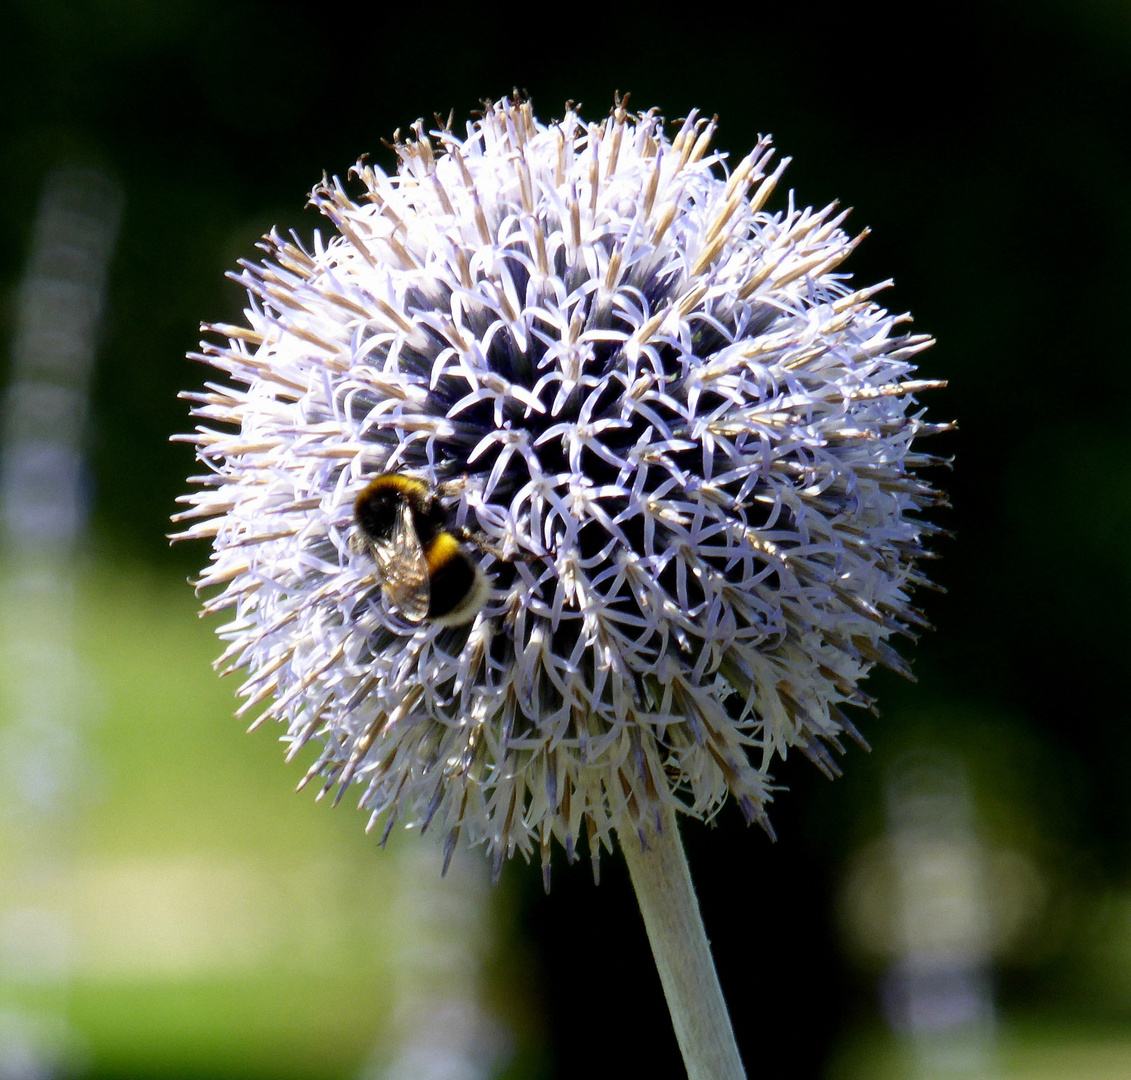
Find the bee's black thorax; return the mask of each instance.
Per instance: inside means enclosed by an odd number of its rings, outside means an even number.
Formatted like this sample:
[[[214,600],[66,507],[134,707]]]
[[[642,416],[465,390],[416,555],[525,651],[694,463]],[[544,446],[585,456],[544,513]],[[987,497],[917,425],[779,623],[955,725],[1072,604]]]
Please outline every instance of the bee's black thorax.
[[[445,528],[447,515],[439,500],[427,485],[420,481],[395,473],[389,473],[377,477],[362,491],[355,505],[356,520],[362,531],[375,540],[387,540],[392,537],[402,504],[407,504],[411,513],[412,523],[422,547],[427,548]]]
[[[356,498],[355,519],[360,533],[370,545],[384,573],[383,589],[412,621],[428,618],[449,626],[468,622],[483,605],[489,587],[477,563],[473,562],[462,546],[468,531],[450,527],[448,512],[433,488],[424,482],[395,472],[377,475]]]

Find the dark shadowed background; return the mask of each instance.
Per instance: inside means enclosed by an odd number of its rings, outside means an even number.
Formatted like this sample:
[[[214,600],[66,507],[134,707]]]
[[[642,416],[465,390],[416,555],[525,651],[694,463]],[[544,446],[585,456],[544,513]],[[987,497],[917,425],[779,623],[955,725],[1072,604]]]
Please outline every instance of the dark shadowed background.
[[[936,629],[912,648],[916,686],[882,673],[870,680],[883,716],[858,719],[873,752],[849,745],[842,778],[831,784],[800,756],[778,770],[773,844],[728,806],[713,825],[683,829],[726,996],[752,1077],[934,1076],[952,1034],[975,1064],[950,1076],[1131,1077],[1131,730],[1126,709],[1131,592],[1131,368],[1126,330],[1131,284],[1131,6],[1100,0],[962,3],[885,11],[854,4],[746,5],[734,16],[705,5],[666,15],[651,6],[301,5],[260,0],[8,0],[0,72],[0,284],[0,385],[7,384],[21,290],[43,186],[59,169],[93,169],[122,196],[85,437],[91,522],[80,556],[78,637],[103,718],[90,738],[94,774],[72,814],[48,829],[69,859],[121,882],[121,851],[225,853],[229,864],[262,845],[326,856],[320,874],[354,864],[350,940],[397,932],[395,919],[367,920],[359,906],[384,895],[366,876],[408,856],[380,852],[348,805],[332,812],[288,791],[302,771],[282,766],[272,731],[243,737],[228,687],[212,692],[208,660],[219,650],[183,582],[208,559],[202,545],[167,546],[168,519],[193,467],[191,450],[168,439],[190,425],[178,393],[212,376],[184,359],[203,320],[239,322],[244,296],[223,276],[272,224],[308,234],[321,223],[302,204],[323,171],[341,174],[364,152],[390,170],[392,132],[454,109],[458,127],[483,98],[527,90],[543,121],[559,115],[567,98],[599,120],[618,91],[674,120],[694,109],[720,117],[716,145],[740,158],[764,131],[793,162],[785,177],[801,204],[854,206],[848,228],[873,231],[847,265],[860,283],[896,279],[881,301],[938,338],[920,372],[951,384],[925,400],[931,419],[960,423],[928,449],[955,458],[953,473],[934,477],[952,495],[931,573],[948,592],[920,597]],[[76,946],[51,1003],[0,962],[0,1076],[32,1076],[2,1065],[5,1015],[55,1008],[80,1046],[67,1068],[89,1077],[359,1077],[392,1011],[380,974],[351,974],[352,949],[336,939],[297,974],[274,952],[260,975],[249,960],[238,979],[141,963],[125,974],[87,964]],[[597,888],[587,866],[555,861],[553,893],[543,897],[538,867],[510,865],[493,903],[497,943],[481,961],[484,991],[504,1035],[494,1074],[551,1078],[683,1075],[624,868],[606,857]],[[925,994],[908,922],[936,928],[945,917],[910,896],[933,872],[960,925]],[[907,801],[939,807],[950,825],[906,857]],[[105,687],[152,653],[157,690],[120,701]],[[19,823],[0,832],[0,870],[16,875]],[[178,697],[184,717],[160,725],[145,710],[164,692]],[[238,1020],[270,983],[278,1007]],[[325,1052],[304,1048],[304,1028],[317,1014]],[[196,673],[168,691],[173,665]],[[325,894],[318,876],[308,882],[315,910]],[[977,887],[946,891],[966,873]]]

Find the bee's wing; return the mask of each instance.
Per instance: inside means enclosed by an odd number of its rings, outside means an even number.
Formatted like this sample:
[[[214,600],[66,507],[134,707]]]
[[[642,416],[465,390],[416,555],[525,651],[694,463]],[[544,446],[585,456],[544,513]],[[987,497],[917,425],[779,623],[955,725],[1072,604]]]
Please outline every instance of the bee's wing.
[[[400,505],[390,540],[373,544],[373,554],[381,579],[382,588],[389,603],[411,622],[420,622],[426,618],[430,602],[430,583],[426,557],[412,520],[410,508],[406,500]]]

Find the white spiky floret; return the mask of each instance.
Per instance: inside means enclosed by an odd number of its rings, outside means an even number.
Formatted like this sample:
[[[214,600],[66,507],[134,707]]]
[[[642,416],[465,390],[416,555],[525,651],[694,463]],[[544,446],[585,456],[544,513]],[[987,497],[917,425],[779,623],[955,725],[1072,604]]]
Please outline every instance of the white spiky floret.
[[[709,146],[716,125],[690,116],[670,141],[656,111],[631,116],[620,101],[603,124],[585,124],[574,111],[545,126],[520,99],[491,103],[460,139],[449,127],[396,143],[396,174],[359,162],[360,199],[335,178],[316,187],[311,200],[335,228],[308,246],[271,234],[263,264],[243,264],[247,327],[207,326],[226,340],[196,354],[229,378],[194,395],[197,455],[208,469],[181,519],[201,518],[181,535],[212,538],[214,554],[198,585],[219,588],[206,607],[234,613],[219,634],[230,644],[218,663],[246,669],[243,711],[285,723],[292,756],[313,737],[323,748],[309,775],[340,791],[357,784],[371,821],[420,823],[488,846],[495,860],[539,846],[546,867],[553,836],[573,855],[583,833],[595,853],[615,829],[645,829],[663,803],[706,817],[732,795],[748,819],[765,823],[773,761],[798,746],[829,772],[839,735],[857,736],[841,705],[871,705],[858,683],[876,663],[907,671],[888,639],[922,620],[908,600],[929,526],[915,515],[939,497],[914,471],[934,460],[911,450],[912,439],[939,428],[922,420],[912,358],[931,343],[873,301],[881,286],[855,290],[838,268],[855,245],[836,207],[766,209],[782,171],[766,138],[731,170]],[[385,601],[372,559],[352,541],[354,499],[374,475],[394,470],[443,490],[454,521],[481,539],[490,600],[466,626],[410,623]]]

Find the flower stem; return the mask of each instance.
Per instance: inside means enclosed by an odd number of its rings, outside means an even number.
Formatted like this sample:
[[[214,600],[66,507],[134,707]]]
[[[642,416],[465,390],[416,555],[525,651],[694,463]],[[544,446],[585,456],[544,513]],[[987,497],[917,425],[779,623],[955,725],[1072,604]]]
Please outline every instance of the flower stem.
[[[643,850],[638,836],[622,829],[621,845],[642,913],[689,1080],[746,1080],[709,947],[673,810],[664,807],[661,830],[647,833]]]

